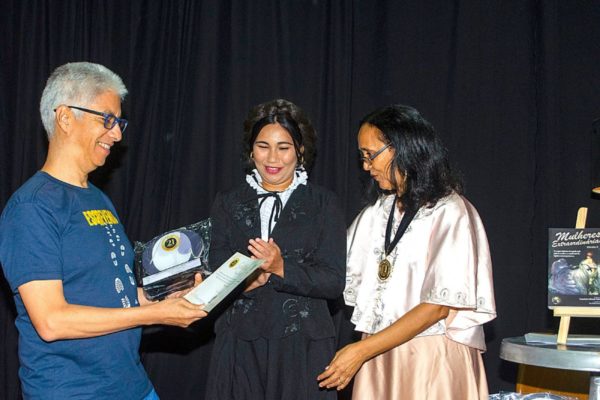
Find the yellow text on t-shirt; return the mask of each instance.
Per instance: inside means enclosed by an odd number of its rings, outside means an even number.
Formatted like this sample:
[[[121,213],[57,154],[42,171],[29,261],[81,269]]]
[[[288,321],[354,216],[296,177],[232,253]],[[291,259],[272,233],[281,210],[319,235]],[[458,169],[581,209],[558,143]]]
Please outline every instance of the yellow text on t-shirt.
[[[118,224],[118,220],[112,213],[110,210],[89,210],[87,211],[83,211],[83,214],[87,221],[90,226],[101,225],[107,225],[111,224],[115,225]]]

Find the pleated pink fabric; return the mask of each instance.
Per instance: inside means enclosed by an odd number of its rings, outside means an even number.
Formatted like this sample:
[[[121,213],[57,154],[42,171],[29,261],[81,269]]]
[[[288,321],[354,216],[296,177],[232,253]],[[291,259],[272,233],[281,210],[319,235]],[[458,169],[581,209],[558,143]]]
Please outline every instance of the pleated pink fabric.
[[[442,335],[418,337],[379,356],[364,364],[355,377],[352,400],[488,400],[488,391],[486,377],[480,351],[453,341]]]

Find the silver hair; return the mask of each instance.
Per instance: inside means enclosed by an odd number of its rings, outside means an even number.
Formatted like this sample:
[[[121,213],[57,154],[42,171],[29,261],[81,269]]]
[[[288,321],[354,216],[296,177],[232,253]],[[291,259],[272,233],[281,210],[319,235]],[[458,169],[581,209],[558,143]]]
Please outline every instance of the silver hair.
[[[123,101],[128,92],[121,78],[116,74],[102,65],[86,62],[73,62],[57,67],[48,79],[41,98],[40,107],[41,118],[49,139],[53,136],[55,127],[55,109],[61,105],[74,105],[85,107],[91,103],[100,95],[108,91],[114,91]],[[72,110],[78,119],[84,113],[78,110]]]

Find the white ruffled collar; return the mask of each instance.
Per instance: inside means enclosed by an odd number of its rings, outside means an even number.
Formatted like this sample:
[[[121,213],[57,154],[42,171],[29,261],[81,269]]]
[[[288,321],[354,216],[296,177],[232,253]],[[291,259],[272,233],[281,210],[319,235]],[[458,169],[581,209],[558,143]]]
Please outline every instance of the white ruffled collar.
[[[278,193],[282,194],[290,192],[290,193],[294,190],[300,185],[307,185],[308,176],[306,170],[302,169],[296,169],[294,173],[294,177],[292,183],[284,190]],[[262,182],[262,178],[256,169],[253,169],[250,173],[246,175],[246,181],[258,194],[267,193],[268,191],[261,186]]]

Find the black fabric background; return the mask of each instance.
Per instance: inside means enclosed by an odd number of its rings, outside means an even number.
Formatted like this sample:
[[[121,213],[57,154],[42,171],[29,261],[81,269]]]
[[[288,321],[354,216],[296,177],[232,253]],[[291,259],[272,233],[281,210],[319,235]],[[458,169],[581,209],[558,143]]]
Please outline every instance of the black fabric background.
[[[493,258],[498,318],[486,326],[488,352],[484,355],[491,392],[514,389],[516,366],[498,358],[501,338],[557,327],[558,322],[546,308],[546,255],[547,227],[573,227],[578,206],[589,206],[588,226],[600,225],[599,201],[591,198],[592,162],[598,159],[598,148],[591,147],[592,122],[600,116],[600,1],[366,1],[280,0],[227,1],[3,0],[0,23],[0,207],[4,207],[11,193],[42,165],[48,145],[38,112],[40,94],[52,69],[66,62],[85,60],[102,63],[121,75],[130,92],[122,110],[131,122],[123,140],[106,165],[90,178],[112,198],[132,240],[148,240],[157,233],[206,218],[215,193],[242,180],[240,158],[242,123],[250,106],[277,97],[289,98],[307,111],[319,132],[318,161],[310,179],[335,191],[343,200],[348,224],[362,206],[363,175],[357,160],[355,137],[359,118],[376,107],[392,103],[412,104],[436,126],[449,149],[452,161],[464,173],[468,198],[477,206],[487,229]],[[210,321],[204,321],[188,330],[148,328],[142,347],[144,363],[162,399],[200,399],[210,347]],[[12,298],[4,279],[0,281],[0,399],[20,399]],[[598,333],[596,320],[574,320],[571,331]],[[351,340],[351,329],[338,312],[342,341]]]

